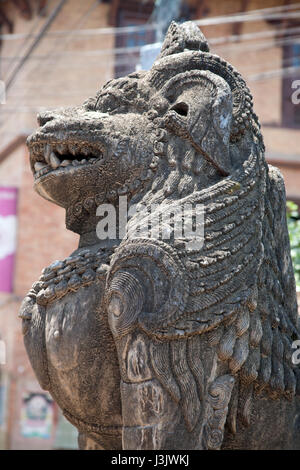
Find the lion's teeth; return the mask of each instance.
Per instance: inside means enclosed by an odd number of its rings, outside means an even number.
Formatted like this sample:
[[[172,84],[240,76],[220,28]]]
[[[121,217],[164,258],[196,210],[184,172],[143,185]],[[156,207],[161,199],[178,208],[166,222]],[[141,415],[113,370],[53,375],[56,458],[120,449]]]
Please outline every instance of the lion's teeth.
[[[70,153],[75,156],[76,154],[76,146],[72,144],[70,144],[68,145],[69,151]]]
[[[71,160],[63,160],[60,164],[60,166],[65,167],[71,164],[72,163]]]
[[[50,157],[52,150],[51,146],[48,143],[45,148],[44,156],[47,163],[50,163]]]
[[[79,161],[75,159],[75,160],[72,161],[72,165],[74,166],[79,164]]]
[[[62,155],[66,153],[67,148],[65,144],[58,144],[56,148],[59,153],[62,154]]]
[[[47,164],[42,162],[36,162],[34,166],[35,171],[37,172],[41,170],[43,168],[47,166]]]
[[[80,153],[83,155],[87,156],[89,153],[89,149],[87,147],[83,147],[80,149]]]
[[[50,156],[50,163],[52,168],[55,169],[59,167],[60,163],[60,161],[56,156],[54,152],[52,152]]]

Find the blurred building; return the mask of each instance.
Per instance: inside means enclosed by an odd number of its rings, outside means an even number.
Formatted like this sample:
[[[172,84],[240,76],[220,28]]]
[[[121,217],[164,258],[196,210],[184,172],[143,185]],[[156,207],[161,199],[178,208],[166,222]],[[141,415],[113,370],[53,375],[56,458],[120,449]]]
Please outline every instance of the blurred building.
[[[42,449],[71,448],[76,446],[76,430],[64,420],[58,407],[37,383],[24,350],[20,322],[17,316],[21,300],[40,274],[42,268],[56,259],[63,259],[76,248],[78,237],[64,228],[64,210],[41,199],[32,189],[33,182],[25,144],[26,136],[36,128],[36,114],[44,109],[79,104],[92,95],[110,78],[124,75],[142,66],[150,66],[159,48],[159,42],[171,20],[196,20],[209,40],[212,50],[232,63],[244,76],[254,96],[254,105],[263,127],[268,160],[281,169],[285,178],[288,198],[300,203],[300,104],[293,103],[292,96],[297,90],[296,80],[300,80],[300,7],[295,7],[292,2],[271,0],[191,0],[187,1],[171,0],[113,0],[109,1],[91,0],[9,0],[0,2],[0,79],[6,83],[6,102],[0,105],[0,376],[0,449]]]

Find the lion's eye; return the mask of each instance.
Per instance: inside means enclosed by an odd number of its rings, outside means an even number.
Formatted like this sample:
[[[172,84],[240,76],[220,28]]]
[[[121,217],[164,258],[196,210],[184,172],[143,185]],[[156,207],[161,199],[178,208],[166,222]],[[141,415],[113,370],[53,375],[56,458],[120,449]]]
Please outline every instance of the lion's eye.
[[[108,94],[103,96],[103,95],[98,97],[95,107],[95,110],[99,111],[104,112],[104,113],[113,111],[114,109],[118,107],[118,103],[117,102],[116,97],[110,94]]]
[[[175,111],[175,112],[181,116],[185,116],[186,117],[188,115],[189,107],[185,102],[179,102],[172,106],[171,110]]]

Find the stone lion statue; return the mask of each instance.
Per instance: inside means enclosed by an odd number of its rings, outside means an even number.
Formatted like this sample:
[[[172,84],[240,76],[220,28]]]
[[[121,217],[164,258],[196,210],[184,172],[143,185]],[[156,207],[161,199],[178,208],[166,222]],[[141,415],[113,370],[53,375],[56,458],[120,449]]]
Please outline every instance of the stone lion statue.
[[[78,428],[80,448],[119,449],[276,449],[299,448],[299,369],[293,358],[293,342],[299,338],[296,295],[285,213],[285,192],[283,180],[278,170],[266,164],[259,122],[253,110],[252,97],[242,77],[228,62],[209,52],[207,41],[197,26],[190,22],[179,25],[173,22],[168,31],[159,56],[150,71],[133,73],[125,77],[109,81],[97,94],[78,107],[45,112],[38,117],[39,129],[28,139],[35,189],[41,196],[66,209],[66,227],[81,235],[78,249],[63,261],[56,261],[45,269],[24,300],[21,309],[25,345],[33,368],[42,387],[50,392],[68,420]],[[182,232],[174,233],[176,210],[185,221],[192,216],[195,206],[204,208],[202,243],[194,243]],[[100,212],[102,224],[111,207],[115,208],[116,230],[106,238],[97,236]],[[174,214],[166,237],[162,237],[158,222],[165,213]],[[119,223],[122,218],[121,204],[126,199],[128,206],[128,218],[125,232]],[[149,233],[149,214],[152,207],[157,215]]]

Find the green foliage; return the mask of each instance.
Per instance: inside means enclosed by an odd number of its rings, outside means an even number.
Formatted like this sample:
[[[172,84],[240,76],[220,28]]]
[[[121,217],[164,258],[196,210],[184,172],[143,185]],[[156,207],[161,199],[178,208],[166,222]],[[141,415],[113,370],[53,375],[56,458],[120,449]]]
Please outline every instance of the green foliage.
[[[293,263],[296,282],[297,287],[297,291],[300,291],[300,217],[298,205],[291,201],[287,201],[287,219],[289,234],[291,249],[291,254]]]

